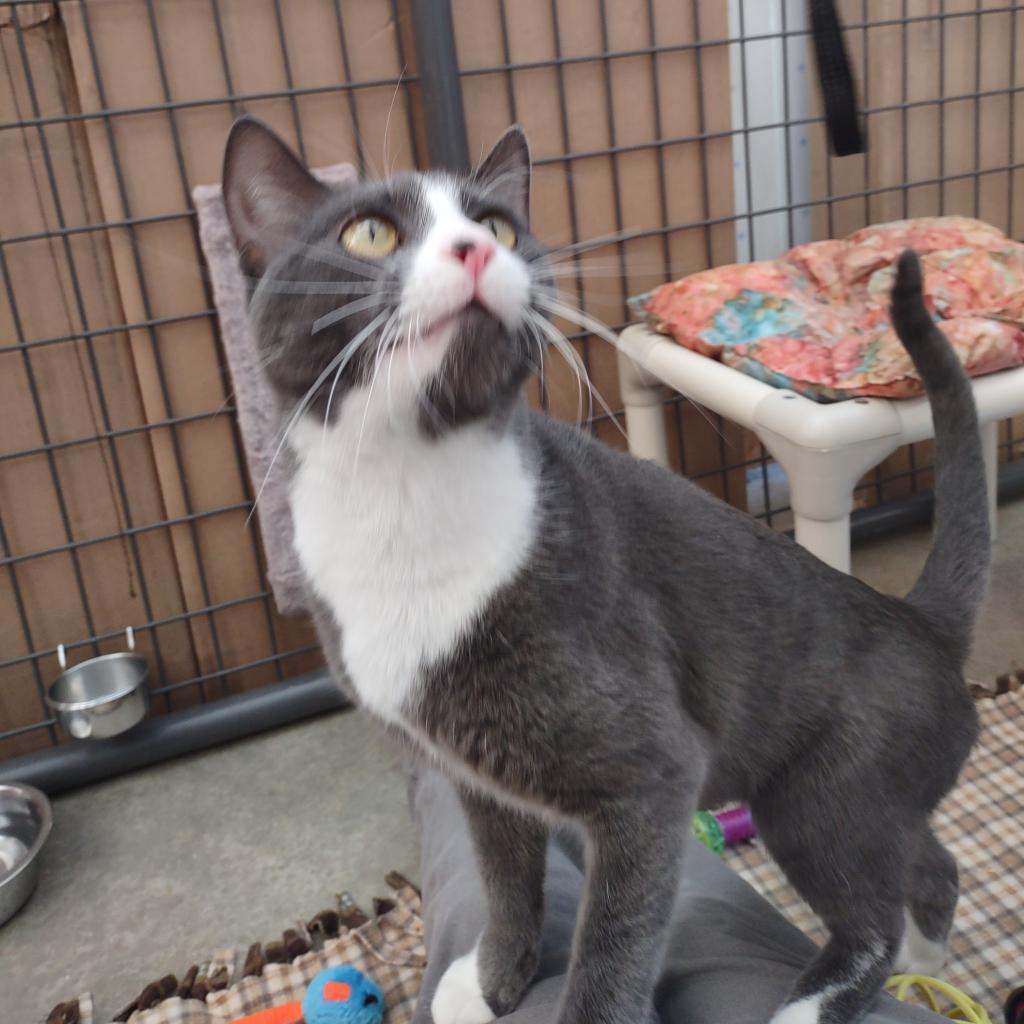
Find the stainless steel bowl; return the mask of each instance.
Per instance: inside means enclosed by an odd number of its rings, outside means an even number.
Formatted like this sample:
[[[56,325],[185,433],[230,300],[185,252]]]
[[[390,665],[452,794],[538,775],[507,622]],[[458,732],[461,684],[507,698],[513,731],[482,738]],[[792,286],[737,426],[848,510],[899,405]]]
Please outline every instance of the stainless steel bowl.
[[[38,856],[51,830],[52,818],[50,803],[43,793],[29,785],[0,783],[0,925],[17,912],[30,896],[37,882],[39,865]]]
[[[61,726],[71,737],[79,739],[112,737],[129,729],[144,717],[148,708],[148,663],[144,657],[134,653],[134,637],[130,628],[127,632],[129,651],[98,656],[67,669],[63,645],[58,648],[58,656],[63,672],[48,689],[46,700]]]

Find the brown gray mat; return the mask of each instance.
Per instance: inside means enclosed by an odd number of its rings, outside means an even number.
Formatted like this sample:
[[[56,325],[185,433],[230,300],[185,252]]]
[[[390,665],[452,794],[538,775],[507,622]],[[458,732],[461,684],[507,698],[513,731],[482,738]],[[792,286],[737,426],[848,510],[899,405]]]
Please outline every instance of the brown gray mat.
[[[295,614],[306,610],[305,584],[293,550],[293,527],[287,499],[288,453],[284,450],[271,468],[281,437],[281,416],[275,397],[262,372],[247,317],[247,281],[240,268],[219,185],[203,185],[193,189],[193,200],[197,211],[201,244],[209,270],[221,333],[233,385],[234,399],[254,493],[259,493],[257,512],[267,564],[267,575],[280,613]],[[351,164],[343,163],[312,172],[326,183],[335,187],[355,180],[357,172]]]

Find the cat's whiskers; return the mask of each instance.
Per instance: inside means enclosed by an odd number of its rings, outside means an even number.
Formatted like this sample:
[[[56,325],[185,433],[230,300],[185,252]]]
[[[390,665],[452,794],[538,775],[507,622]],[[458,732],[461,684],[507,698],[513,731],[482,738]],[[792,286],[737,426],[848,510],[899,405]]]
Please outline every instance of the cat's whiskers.
[[[732,449],[736,449],[736,443],[728,438],[712,417],[710,413],[702,404],[687,396],[686,402],[692,406],[707,423],[713,431],[722,441],[726,446]]]
[[[392,374],[395,352],[398,346],[399,337],[397,332],[388,347],[388,365],[387,369],[385,394],[389,420],[393,421],[394,417],[394,410],[392,394]]]
[[[253,366],[256,371],[261,373],[264,370],[278,357],[279,351],[272,350],[254,360]],[[226,393],[223,401],[216,409],[211,412],[210,416],[217,416],[224,412],[229,403],[237,396],[238,389],[237,386],[232,386]]]
[[[635,230],[617,232],[574,243],[572,243],[549,250],[545,256],[536,259],[545,259],[550,263],[557,263],[577,254],[589,251],[629,240],[636,234]]]
[[[583,268],[575,266],[557,266],[548,268],[544,276],[553,279],[577,279],[581,281],[597,278],[604,279],[621,278],[621,268],[617,266],[602,269],[592,268]]]
[[[420,342],[419,329],[419,319],[417,316],[415,332],[411,320],[409,324],[409,333],[406,348],[406,354],[410,381],[414,381],[413,349]],[[443,423],[434,405],[427,394],[413,383],[414,391],[420,406],[436,426],[442,427]]]
[[[339,363],[346,365],[360,345],[384,322],[388,315],[386,310],[379,314],[346,346],[335,355],[306,391],[281,432],[281,436],[253,502],[253,506],[246,519],[246,526],[250,522],[281,452],[292,430],[309,406],[318,391],[337,369]]]
[[[454,394],[452,390],[451,381],[448,374],[440,374],[437,379],[440,381],[440,385],[444,390],[450,399],[454,402]],[[415,336],[417,344],[425,339],[422,332],[422,312],[417,312],[415,323]]]
[[[429,408],[433,412],[429,399],[415,383],[414,367],[413,360],[413,348],[419,339],[413,331],[413,324],[410,318],[408,325],[407,343],[405,347],[406,353],[407,371],[420,405],[426,410]]]
[[[552,313],[572,322],[609,342],[612,346],[617,348],[618,344],[617,336],[608,326],[576,307],[561,299],[540,292],[536,298],[537,303]]]
[[[335,309],[330,312],[319,317],[313,322],[310,334],[314,335],[332,326],[354,314],[374,307],[390,300],[391,296],[387,293],[375,293],[360,299],[355,300]]]
[[[384,177],[390,177],[393,173],[393,168],[389,166],[388,153],[389,130],[390,122],[397,97],[403,83],[406,66],[403,66],[398,78],[389,106],[384,128],[382,150],[382,157],[385,173]]]
[[[592,387],[585,365],[577,352],[563,335],[545,318],[531,310],[533,321],[548,338],[550,343],[574,373],[576,379],[578,395],[576,425],[581,426],[583,422],[583,392],[585,386],[590,397]],[[590,406],[592,410],[592,401]]]
[[[371,377],[354,453],[353,466],[350,481],[354,482],[358,473],[358,469],[362,443],[380,366],[383,349],[379,344]]]
[[[360,348],[364,347],[370,341],[370,333],[356,337],[353,342],[346,346],[347,355],[338,366],[334,376],[325,409],[322,439],[322,444],[326,443],[329,421],[330,410],[335,390],[342,374],[348,364]],[[396,309],[385,322],[381,331],[382,335],[386,333],[390,325],[398,314]]]
[[[333,265],[357,275],[363,280],[356,282],[332,282],[295,280],[247,274],[240,270],[241,278],[255,290],[261,283],[267,291],[285,294],[345,294],[356,291],[358,286],[364,285],[368,292],[379,287],[380,271],[369,264],[349,262],[343,265],[335,259]],[[214,272],[204,264],[197,265],[195,260],[178,256],[159,245],[140,240],[138,244],[139,251],[151,258],[154,274],[163,269],[162,264],[166,264],[168,274],[183,269],[189,273],[198,272],[204,282],[212,284],[214,280]],[[305,243],[294,242],[295,246],[305,248],[325,262],[332,262],[323,252]],[[275,283],[275,287],[270,287],[271,282]],[[370,275],[365,270],[374,271]]]
[[[264,277],[250,280],[258,282],[258,290],[279,294],[318,295],[364,294],[380,291],[379,285],[374,281],[357,282],[311,281]]]
[[[538,375],[541,395],[546,396],[546,389],[545,368],[546,356],[542,340],[539,332],[531,319],[527,319],[524,323],[524,327],[529,338],[536,347],[538,354],[538,363],[534,365],[535,371]]]
[[[326,435],[329,422],[330,409],[337,384],[348,365],[357,354],[370,340],[374,330],[381,322],[385,316],[385,310],[353,338],[331,361],[329,368],[337,364],[325,409],[324,422],[324,432],[322,440],[326,440]],[[303,399],[308,403],[312,398],[318,385],[314,384]],[[387,320],[383,320],[386,329]]]
[[[616,335],[604,324],[573,306],[563,301],[541,295],[537,296],[537,302],[552,312],[569,320],[599,336],[617,348],[618,341]],[[735,447],[734,442],[730,441],[701,404],[691,399],[687,399],[728,447]],[[594,395],[625,438],[627,435],[595,387]]]
[[[396,322],[386,336],[386,340],[388,355],[388,364],[386,382],[386,401],[389,420],[394,421],[394,411],[391,386],[393,365],[395,353],[401,340],[400,325]],[[383,337],[381,344],[386,344]]]
[[[414,377],[412,359],[412,347],[414,342],[413,325],[412,319],[407,316],[404,320],[404,324],[401,347],[405,350],[406,359],[408,368],[408,381],[415,391]]]
[[[369,281],[379,280],[381,276],[381,269],[376,265],[366,261],[352,258],[343,254],[338,246],[312,245],[298,239],[294,239],[289,242],[289,247],[315,261],[346,271]]]
[[[550,312],[562,317],[592,332],[617,347],[617,337],[606,325],[562,301],[538,294],[536,301]],[[599,405],[624,438],[628,439],[627,435],[614,412],[592,381],[581,358],[575,349],[557,329],[550,325],[552,331],[572,353],[576,361],[582,368],[583,377],[591,397],[596,399]],[[588,418],[592,418],[593,410],[592,403],[588,413]],[[540,319],[541,323],[548,324],[546,320]]]
[[[571,260],[550,264],[545,261],[535,261],[528,264],[528,269],[533,279],[538,282],[550,277],[570,277],[577,276],[584,278],[591,276],[622,276],[622,266],[616,258],[600,259]]]
[[[330,411],[335,391],[341,375],[343,368],[340,363],[335,373],[331,385],[325,407],[321,440],[321,450],[326,446],[330,415]]]
[[[654,279],[649,287],[654,287],[679,272],[688,272],[693,268],[684,261],[675,261],[667,263],[661,258],[645,257],[635,252],[616,253],[594,257],[587,254],[600,248],[617,245],[616,240],[599,240],[592,250],[583,249],[579,255],[569,253],[546,260],[553,269],[560,270],[578,267],[582,269],[602,264],[619,276],[623,276],[623,261],[626,266],[626,274],[630,277],[649,276]],[[530,266],[544,262],[544,257],[538,257]]]

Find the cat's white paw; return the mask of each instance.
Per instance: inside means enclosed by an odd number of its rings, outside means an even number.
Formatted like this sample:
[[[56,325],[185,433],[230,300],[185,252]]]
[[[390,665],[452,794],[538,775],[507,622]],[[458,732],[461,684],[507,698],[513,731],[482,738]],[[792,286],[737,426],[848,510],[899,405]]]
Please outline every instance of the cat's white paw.
[[[821,994],[808,997],[787,1005],[780,1009],[772,1018],[770,1024],[818,1024],[822,999]]]
[[[894,967],[894,973],[908,973],[935,976],[945,963],[947,958],[947,950],[944,944],[927,938],[923,935],[910,913],[905,910],[905,929]]]
[[[471,952],[453,962],[442,977],[431,1004],[431,1011],[434,1024],[487,1024],[496,1018],[483,996],[480,983],[476,947]]]

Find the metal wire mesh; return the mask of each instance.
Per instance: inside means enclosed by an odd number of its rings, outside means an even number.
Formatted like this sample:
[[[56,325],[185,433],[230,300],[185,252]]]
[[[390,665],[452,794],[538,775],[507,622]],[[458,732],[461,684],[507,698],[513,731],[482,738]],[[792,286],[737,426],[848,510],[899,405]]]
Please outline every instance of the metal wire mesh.
[[[0,133],[18,185],[38,206],[35,217],[5,216],[0,251],[6,306],[0,360],[27,405],[7,409],[6,419],[25,414],[25,431],[4,428],[0,545],[5,629],[0,667],[0,756],[59,740],[41,697],[61,641],[74,659],[120,647],[124,625],[131,623],[155,671],[151,692],[169,709],[271,681],[320,663],[309,627],[280,618],[273,607],[255,534],[243,525],[253,498],[218,347],[215,309],[202,262],[190,192],[195,184],[217,178],[217,149],[231,117],[245,108],[274,117],[273,103],[286,103],[284,133],[315,162],[348,158],[365,167],[359,119],[402,94],[407,120],[396,151],[408,163],[418,160],[408,90],[412,86],[394,6],[388,3],[390,63],[385,74],[353,74],[341,0],[311,12],[334,36],[339,65],[328,81],[304,82],[295,76],[289,33],[301,12],[285,11],[277,0],[258,13],[228,2],[193,4],[173,12],[165,2],[63,4],[0,4],[7,91]],[[146,182],[130,158],[140,139],[156,131],[171,162],[158,213],[146,210]],[[348,120],[351,151],[310,153],[303,121],[324,131],[324,114],[307,107],[313,99],[334,96],[344,100],[336,115]],[[221,80],[208,94],[189,89],[181,45],[213,35]],[[55,272],[68,329],[51,332],[36,326],[48,319],[33,308],[26,324],[22,309],[50,285],[33,274],[41,259]],[[253,70],[245,65],[251,14],[262,15],[276,37],[278,66]],[[210,377],[201,397],[188,392],[189,367],[174,364],[180,329],[202,338],[206,347],[191,353]],[[188,136],[207,107],[222,113],[219,142],[206,155]],[[123,82],[116,73],[124,45],[155,72],[155,81]],[[54,405],[72,396],[88,407],[88,430],[70,430]],[[90,292],[104,277],[120,294],[98,320]],[[195,285],[165,312],[167,268]],[[212,495],[195,473],[196,459],[207,459],[225,482]],[[130,477],[142,471],[159,497],[142,511]],[[109,498],[110,528],[99,530],[85,503]],[[217,538],[228,538],[235,578],[227,588],[216,578],[225,560]],[[126,385],[151,392],[142,402],[111,401],[111,391]],[[59,523],[37,540],[31,522],[53,509]],[[176,266],[153,258],[163,241],[177,243]],[[76,474],[94,470],[105,485],[86,494]],[[120,355],[136,379],[127,381],[110,362]],[[57,379],[67,373],[82,378],[72,394]],[[175,550],[155,554],[155,537]],[[65,174],[67,157],[82,165]],[[361,96],[376,97],[363,111]],[[138,379],[143,358],[148,380]]]
[[[42,698],[60,641],[78,658],[119,648],[124,625],[132,624],[153,667],[152,691],[167,710],[282,679],[319,663],[309,626],[276,614],[257,538],[244,524],[253,502],[190,199],[192,187],[218,178],[220,148],[230,119],[245,108],[271,121],[313,166],[349,159],[373,175],[391,166],[425,166],[437,158],[416,70],[437,57],[414,31],[405,0],[175,0],[83,0],[59,4],[1,0],[0,150],[7,187],[0,228],[0,758],[60,741]],[[1018,5],[962,0],[851,1],[840,5],[858,75],[871,151],[842,162],[829,158],[810,64],[802,0],[515,0],[452,0],[451,13],[464,125],[456,125],[474,158],[513,120],[526,126],[535,154],[534,217],[536,232],[555,248],[608,239],[565,266],[565,298],[616,328],[630,319],[626,299],[666,279],[730,260],[772,255],[799,240],[840,235],[873,221],[941,212],[978,215],[1021,236]],[[785,483],[753,437],[668,395],[666,413],[678,466],[721,496],[778,526],[786,525]],[[863,504],[899,498],[929,484],[930,449],[921,444],[890,459],[857,490]],[[612,412],[619,407],[614,359],[607,345],[567,321],[563,325]],[[576,415],[576,387],[566,368],[551,360],[534,397],[562,417]],[[609,443],[622,445],[612,414],[596,409],[589,426]],[[1006,423],[1001,442],[1005,460],[1023,452],[1021,424]]]
[[[567,179],[564,198],[540,197],[540,230],[556,246],[607,233],[615,238],[587,255],[604,254],[617,279],[588,289],[587,270],[564,281],[580,305],[616,328],[632,319],[625,299],[662,281],[734,259],[770,258],[803,241],[843,235],[874,222],[941,213],[981,217],[1019,237],[1019,5],[965,0],[887,3],[852,0],[839,5],[860,91],[869,152],[843,161],[829,155],[810,53],[806,5],[800,0],[608,4],[600,0],[571,7],[554,0],[454,4],[472,153],[478,152],[500,118],[523,120],[535,148],[535,165]],[[666,403],[678,464],[690,476],[775,526],[789,526],[784,478],[754,439],[672,397]],[[914,445],[889,459],[857,487],[858,506],[896,500],[930,485],[931,445]],[[1020,423],[1004,424],[1000,454],[1005,461],[1021,452]],[[575,338],[589,367],[604,343],[577,331]],[[580,228],[580,211],[603,206],[601,230]],[[559,231],[548,231],[544,215],[557,206],[569,207]],[[601,415],[593,417],[599,434],[611,444],[620,441]],[[773,188],[764,187],[766,153],[776,161]],[[648,201],[623,213],[623,199],[639,191]],[[544,73],[548,97],[541,103],[536,77]],[[614,376],[598,370],[597,378],[615,390]],[[519,19],[529,23],[530,31],[510,32]],[[679,216],[681,192],[693,199]],[[601,174],[608,180],[604,192],[592,182]],[[554,408],[566,415],[573,398],[569,398]]]

